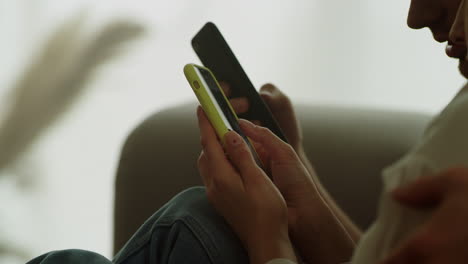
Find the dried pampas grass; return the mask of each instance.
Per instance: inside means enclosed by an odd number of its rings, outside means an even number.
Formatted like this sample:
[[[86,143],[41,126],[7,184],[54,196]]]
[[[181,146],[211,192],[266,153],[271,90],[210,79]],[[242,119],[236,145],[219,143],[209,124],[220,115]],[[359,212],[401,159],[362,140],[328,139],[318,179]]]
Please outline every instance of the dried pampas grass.
[[[29,66],[8,97],[11,107],[0,125],[0,170],[11,166],[32,144],[40,135],[64,113],[68,110],[77,97],[84,91],[97,66],[102,64],[119,52],[123,45],[143,34],[142,26],[124,21],[116,21],[109,23],[89,36],[84,38],[83,26],[86,16],[81,14],[62,25],[51,37],[46,43],[43,50]]]

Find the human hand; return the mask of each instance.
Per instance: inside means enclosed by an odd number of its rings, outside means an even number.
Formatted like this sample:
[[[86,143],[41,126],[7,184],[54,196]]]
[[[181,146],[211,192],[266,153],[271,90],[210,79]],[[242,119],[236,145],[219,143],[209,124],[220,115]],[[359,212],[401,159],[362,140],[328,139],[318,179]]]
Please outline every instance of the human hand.
[[[326,257],[332,248],[327,247],[328,243],[317,244],[316,233],[323,233],[328,237],[333,237],[343,242],[338,247],[342,252],[335,251],[330,259],[344,255],[351,256],[354,244],[360,235],[360,231],[334,201],[320,182],[312,165],[305,154],[302,141],[302,132],[291,101],[287,96],[272,84],[265,84],[260,90],[260,95],[269,107],[272,113],[277,120],[285,135],[297,155],[294,160],[298,157],[303,166],[296,164],[302,170],[298,173],[277,173],[277,177],[273,177],[273,181],[285,198],[289,211],[289,227],[292,240],[305,258],[313,262],[320,256]],[[257,152],[264,165],[267,172],[271,175],[276,169],[269,168],[272,163],[271,151],[265,148],[251,137]],[[247,98],[231,98],[230,102],[237,114],[241,114],[249,111],[249,102]],[[220,83],[225,93],[229,97],[231,87],[226,83]],[[261,125],[258,120],[250,120],[254,123]]]
[[[275,258],[285,258],[296,261],[288,233],[288,214],[286,204],[281,194],[262,169],[257,166],[244,140],[234,131],[227,132],[224,139],[225,146],[224,150],[215,132],[200,106],[197,110],[201,135],[201,141],[203,149],[198,161],[199,170],[206,188],[208,199],[216,209],[226,220],[241,240],[249,254],[251,263],[264,263]]]
[[[402,204],[411,208],[423,210],[433,210],[429,219],[421,227],[416,230],[398,247],[394,251],[383,263],[388,264],[426,263],[431,264],[445,263],[456,264],[468,263],[468,231],[467,227],[468,219],[468,169],[464,168],[456,168],[447,170],[437,175],[423,178],[417,180],[408,186],[399,188],[393,192],[393,197]]]
[[[310,173],[303,175],[308,177],[302,181],[310,181],[310,176],[315,176],[315,173],[305,154],[302,144],[302,130],[300,129],[299,122],[296,117],[292,103],[288,96],[287,96],[272,84],[265,84],[260,89],[260,95],[267,105],[283,131],[288,142],[293,148]],[[229,101],[237,114],[243,114],[249,111],[250,105],[248,99],[244,97],[232,98]],[[265,166],[267,173],[269,173],[270,155],[262,146],[254,141],[255,148],[262,162]],[[226,82],[221,82],[220,84],[224,92],[228,98],[231,93],[231,87]],[[248,120],[258,125],[262,125],[261,121],[257,120]],[[292,186],[295,190],[301,191],[302,184],[297,186]],[[316,182],[319,180],[314,177]]]
[[[303,152],[302,141],[302,131],[291,101],[288,96],[272,84],[265,84],[260,89],[259,94],[268,106],[283,132],[289,143],[299,155]],[[230,98],[230,102],[237,114],[242,114],[248,112],[250,105],[248,99],[244,97],[238,98]],[[224,92],[229,99],[231,92],[230,85],[222,81],[220,84]],[[258,120],[248,120],[260,125],[262,123]]]
[[[354,243],[344,227],[317,190],[317,187],[309,175],[307,170],[302,163],[293,148],[288,144],[284,142],[266,128],[259,126],[245,120],[240,120],[240,125],[244,133],[269,154],[269,164],[265,164],[270,168],[270,175],[283,196],[286,202],[288,209],[288,218],[290,235],[304,260],[310,263],[338,263],[349,260],[354,248]]]

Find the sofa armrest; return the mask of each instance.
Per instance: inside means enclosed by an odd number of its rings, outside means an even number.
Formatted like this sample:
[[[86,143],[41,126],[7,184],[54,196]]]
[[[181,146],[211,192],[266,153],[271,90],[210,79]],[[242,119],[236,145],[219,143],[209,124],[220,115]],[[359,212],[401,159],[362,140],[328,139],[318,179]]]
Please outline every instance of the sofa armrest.
[[[381,187],[380,174],[381,170],[401,157],[415,142],[430,119],[429,115],[369,109],[362,109],[322,106],[298,105],[296,109],[303,129],[305,150],[323,184],[343,209],[360,227],[365,228],[373,221]],[[145,220],[180,191],[189,187],[202,184],[198,174],[196,163],[200,150],[199,135],[195,113],[197,103],[190,103],[162,111],[149,117],[130,134],[123,148],[116,178],[115,189],[114,234],[114,251],[118,251]]]

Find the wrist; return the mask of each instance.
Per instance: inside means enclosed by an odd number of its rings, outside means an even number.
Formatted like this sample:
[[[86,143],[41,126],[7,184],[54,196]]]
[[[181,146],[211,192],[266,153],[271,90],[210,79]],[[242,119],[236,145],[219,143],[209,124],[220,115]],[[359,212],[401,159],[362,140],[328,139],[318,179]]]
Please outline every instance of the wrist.
[[[319,205],[313,210],[308,210],[307,213],[298,217],[298,221],[295,226],[291,226],[291,239],[297,247],[299,253],[304,260],[308,263],[340,263],[348,261],[351,257],[354,250],[355,245],[349,234],[338,218],[334,215],[329,207],[325,204]]]
[[[291,242],[288,235],[284,236],[276,237],[264,237],[263,239],[257,240],[250,242],[247,249],[249,255],[250,263],[255,264],[264,264],[273,259],[281,258],[286,259],[297,262],[296,256]]]

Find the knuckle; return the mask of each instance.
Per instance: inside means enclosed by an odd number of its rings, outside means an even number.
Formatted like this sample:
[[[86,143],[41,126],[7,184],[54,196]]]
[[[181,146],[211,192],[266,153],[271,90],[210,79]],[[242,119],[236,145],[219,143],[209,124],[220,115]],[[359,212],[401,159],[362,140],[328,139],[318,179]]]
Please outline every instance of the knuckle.
[[[228,189],[228,185],[226,181],[223,179],[226,177],[217,177],[217,175],[214,175],[212,178],[211,184],[211,188],[210,188],[213,195],[216,196],[217,193],[224,193]]]
[[[241,145],[243,146],[238,146],[234,151],[233,149],[232,155],[229,155],[229,158],[232,163],[237,169],[242,171],[245,168],[249,167],[249,165],[253,162],[251,150],[248,148],[246,144]]]

